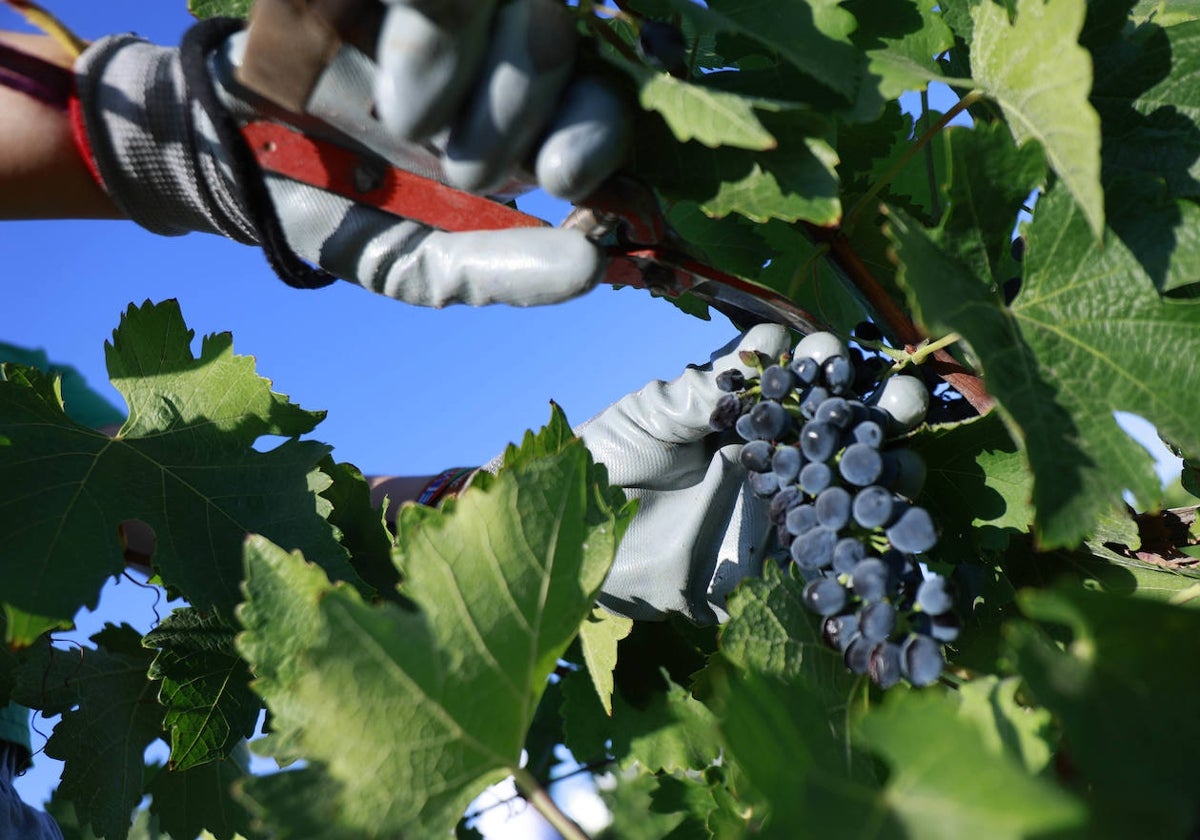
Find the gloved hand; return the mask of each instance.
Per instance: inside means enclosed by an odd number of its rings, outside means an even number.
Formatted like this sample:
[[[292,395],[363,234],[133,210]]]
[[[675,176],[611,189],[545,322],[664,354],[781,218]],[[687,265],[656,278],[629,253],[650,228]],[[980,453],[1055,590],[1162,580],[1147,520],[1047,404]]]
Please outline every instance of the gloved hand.
[[[180,50],[157,47],[132,36],[113,36],[94,43],[77,61],[76,72],[88,144],[105,189],[126,214],[149,230],[168,235],[202,230],[265,246],[278,271],[291,255],[274,256],[280,237],[303,259],[379,293],[419,305],[442,306],[450,303],[534,305],[568,299],[591,288],[603,271],[600,251],[577,231],[544,229],[445,234],[275,175],[253,184],[242,175],[246,154],[230,139],[231,117],[242,123],[278,111],[234,80],[246,39],[227,21],[209,21],[191,32]],[[331,126],[403,168],[481,193],[503,189],[519,165],[533,159],[538,183],[556,195],[574,200],[588,193],[615,169],[623,155],[629,122],[617,95],[594,79],[574,77],[575,11],[551,0],[516,0],[504,4],[391,2],[381,28],[376,63],[355,48],[344,46],[324,73],[308,105],[309,114],[292,122],[307,132]],[[272,204],[279,228],[268,218]]]
[[[761,550],[769,528],[766,503],[748,490],[745,469],[739,462],[741,444],[712,432],[708,420],[722,393],[714,383],[718,373],[733,367],[751,373],[738,357],[741,350],[755,350],[776,357],[789,348],[789,333],[778,325],[759,325],[715,353],[707,365],[690,368],[672,382],[653,382],[634,394],[628,395],[576,430],[596,460],[607,465],[610,482],[624,488],[627,495],[639,499],[639,509],[621,543],[613,567],[603,587],[600,603],[613,611],[637,619],[659,619],[674,611],[706,625],[725,619],[725,597],[744,577],[761,573]]]

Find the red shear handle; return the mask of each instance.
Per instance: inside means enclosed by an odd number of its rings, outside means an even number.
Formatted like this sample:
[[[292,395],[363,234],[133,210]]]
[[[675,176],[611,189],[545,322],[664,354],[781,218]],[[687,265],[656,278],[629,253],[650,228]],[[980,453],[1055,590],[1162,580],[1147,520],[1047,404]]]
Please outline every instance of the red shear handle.
[[[392,167],[382,161],[303,134],[279,123],[260,121],[247,124],[242,132],[259,164],[264,170],[332,192],[399,216],[446,231],[457,232],[548,226],[545,221],[489,199],[456,190],[437,181]]]

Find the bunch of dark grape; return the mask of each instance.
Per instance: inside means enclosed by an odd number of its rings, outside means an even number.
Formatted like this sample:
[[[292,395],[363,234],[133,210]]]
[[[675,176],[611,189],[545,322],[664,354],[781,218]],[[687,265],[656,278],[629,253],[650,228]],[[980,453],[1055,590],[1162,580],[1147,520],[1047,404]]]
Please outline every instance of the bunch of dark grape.
[[[777,360],[746,357],[761,373],[746,377],[738,370],[723,371],[716,381],[724,393],[710,421],[718,432],[733,428],[745,442],[740,455],[754,493],[769,500],[769,514],[780,544],[805,581],[804,605],[822,618],[826,642],[841,652],[848,667],[886,689],[903,678],[916,687],[937,681],[944,667],[943,643],[956,639],[960,624],[953,611],[953,596],[944,577],[924,572],[916,557],[935,546],[938,534],[927,510],[913,503],[925,479],[925,468],[920,456],[895,440],[923,422],[930,397],[923,380],[899,373],[876,382],[877,372],[833,334],[816,332],[804,338],[790,355]]]

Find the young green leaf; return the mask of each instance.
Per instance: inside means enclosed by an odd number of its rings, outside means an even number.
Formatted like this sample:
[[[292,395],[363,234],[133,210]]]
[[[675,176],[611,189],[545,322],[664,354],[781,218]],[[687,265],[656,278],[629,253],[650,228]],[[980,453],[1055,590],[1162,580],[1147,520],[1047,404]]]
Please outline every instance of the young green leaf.
[[[164,722],[171,744],[170,771],[181,771],[225,758],[240,741],[253,735],[261,707],[259,699],[250,689],[250,673],[244,661],[237,655],[233,641],[237,629],[229,624],[216,612],[202,613],[190,607],[174,611],[143,638],[143,646],[158,651],[146,675],[152,680],[163,681],[157,699],[167,710]]]

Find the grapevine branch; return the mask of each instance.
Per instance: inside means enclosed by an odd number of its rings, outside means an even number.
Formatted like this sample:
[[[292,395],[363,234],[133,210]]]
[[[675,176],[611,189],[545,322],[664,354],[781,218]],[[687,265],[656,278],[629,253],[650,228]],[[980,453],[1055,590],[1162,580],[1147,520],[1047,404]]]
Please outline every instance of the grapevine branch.
[[[813,242],[826,248],[830,259],[867,301],[869,305],[895,338],[913,353],[927,337],[881,285],[855,251],[846,233],[852,230],[865,210],[872,205],[881,190],[960,113],[964,111],[981,98],[981,91],[972,91],[962,98],[916,140],[881,178],[860,198],[846,215],[844,225],[825,228],[805,222],[805,228]],[[986,414],[994,405],[994,399],[987,392],[980,377],[961,364],[946,349],[936,349],[928,365],[929,369],[958,391],[979,414]]]
[[[926,338],[911,319],[886,291],[858,255],[841,227],[828,228],[806,223],[805,228],[814,242],[827,246],[829,257],[867,301],[872,309],[896,339],[910,351],[915,351]],[[994,405],[994,399],[987,392],[980,377],[962,365],[944,348],[934,352],[927,367],[960,393],[976,411],[985,415]]]

